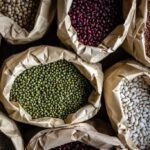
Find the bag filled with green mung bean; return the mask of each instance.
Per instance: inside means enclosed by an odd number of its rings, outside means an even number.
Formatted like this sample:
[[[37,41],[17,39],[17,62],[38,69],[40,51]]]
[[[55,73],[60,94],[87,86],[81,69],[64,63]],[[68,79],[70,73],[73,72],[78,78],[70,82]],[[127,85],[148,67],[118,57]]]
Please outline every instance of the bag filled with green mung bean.
[[[8,42],[12,44],[23,44],[31,42],[40,39],[47,31],[54,17],[56,10],[56,1],[54,0],[40,0],[34,1],[36,0],[31,0],[21,1],[23,0],[15,1],[11,1],[1,0],[0,3],[0,35]]]
[[[93,127],[88,124],[84,123],[80,123],[80,124],[73,125],[63,128],[49,129],[41,131],[34,136],[29,142],[26,148],[28,150],[49,150],[69,149],[80,150],[78,149],[103,150],[109,150],[113,149],[120,150],[125,150],[125,148],[122,143],[121,143],[117,137],[111,136],[97,132]]]
[[[22,137],[21,136],[20,132],[15,123],[15,122],[8,118],[5,114],[0,111],[0,150],[24,150],[24,146]]]
[[[9,115],[9,116],[18,121],[35,125],[45,127],[56,127],[71,123],[76,123],[88,120],[89,119],[96,115],[100,108],[100,102],[102,89],[103,79],[103,75],[100,64],[90,64],[83,61],[73,53],[60,48],[48,46],[37,46],[29,49],[19,54],[14,55],[5,61],[2,69],[1,78],[1,84],[0,82],[1,89],[0,93],[1,97],[1,100]]]

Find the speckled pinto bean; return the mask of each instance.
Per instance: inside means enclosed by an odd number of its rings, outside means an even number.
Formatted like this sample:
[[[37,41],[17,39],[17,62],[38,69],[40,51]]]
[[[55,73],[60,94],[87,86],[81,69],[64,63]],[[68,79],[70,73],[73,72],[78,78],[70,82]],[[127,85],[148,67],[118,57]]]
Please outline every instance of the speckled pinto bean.
[[[72,5],[69,12],[69,17],[70,15],[72,25],[76,31],[77,32],[78,40],[85,45],[94,46],[98,46],[103,40],[115,27],[123,22],[122,0],[73,0]]]

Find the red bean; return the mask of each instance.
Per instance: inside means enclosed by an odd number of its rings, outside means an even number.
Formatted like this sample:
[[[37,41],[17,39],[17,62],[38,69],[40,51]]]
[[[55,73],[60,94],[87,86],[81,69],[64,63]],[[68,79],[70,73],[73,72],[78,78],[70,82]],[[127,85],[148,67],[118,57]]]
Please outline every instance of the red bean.
[[[77,33],[78,39],[80,42],[86,45],[93,46],[98,46],[103,40],[115,27],[123,22],[122,4],[122,0],[73,0],[72,6],[71,7],[69,13],[71,20],[72,25],[75,29]]]

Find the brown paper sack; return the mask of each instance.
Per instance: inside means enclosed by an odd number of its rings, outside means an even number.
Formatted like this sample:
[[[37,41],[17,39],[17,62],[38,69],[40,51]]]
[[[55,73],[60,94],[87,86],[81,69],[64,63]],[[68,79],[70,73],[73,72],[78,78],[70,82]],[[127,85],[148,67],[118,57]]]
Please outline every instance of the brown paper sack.
[[[117,131],[118,135],[118,136],[123,143],[131,149],[134,150],[138,150],[138,149],[133,143],[130,137],[130,133],[127,127],[126,119],[123,111],[121,98],[120,95],[120,86],[122,83],[124,79],[128,79],[129,81],[136,77],[141,75],[145,75],[146,77],[146,83],[147,81],[149,85],[150,83],[150,70],[139,63],[135,61],[131,60],[126,60],[116,64],[106,71],[105,75],[104,88],[104,94],[107,112],[110,119],[112,125],[115,130]]]
[[[22,28],[10,18],[5,16],[1,13],[0,14],[0,33],[4,39],[8,42],[12,44],[23,44],[31,42],[41,38],[46,32],[52,21],[54,17],[56,7],[55,6],[55,2],[52,0],[41,0],[40,5],[38,9],[38,10],[34,26],[35,27],[31,30],[33,31],[28,32],[26,29]]]
[[[127,36],[126,39],[123,44],[123,48],[129,53],[136,59],[145,65],[149,67],[150,67],[150,59],[146,54],[145,46],[145,42],[144,33],[146,28],[147,12],[148,12],[147,7],[147,1],[149,0],[138,0],[137,6],[136,9],[137,9],[133,19]]]
[[[4,134],[9,138],[10,138],[16,150],[24,150],[24,146],[22,138],[20,132],[14,122],[7,117],[1,112],[0,113],[0,132],[2,132]]]
[[[117,148],[115,149],[121,150],[125,149],[124,147],[117,137],[113,137],[108,135],[97,132],[93,127],[89,125],[84,123],[82,123],[64,128],[58,128],[53,130],[51,129],[44,130],[35,135],[30,141],[27,146],[27,150],[49,150],[58,146],[63,145],[67,143],[78,141],[79,141],[88,145],[90,145],[97,148],[97,149],[104,150],[108,150],[112,148]]]
[[[54,47],[48,46],[37,46],[39,47],[34,47],[27,50],[19,54],[14,55],[6,60],[3,66],[0,82],[0,94],[1,100],[10,117],[18,121],[26,123],[43,127],[53,127],[60,126],[65,124],[76,123],[88,120],[89,119],[96,115],[100,108],[100,102],[102,90],[103,80],[103,74],[101,70],[101,65],[99,64],[89,64],[83,61],[79,58],[73,53],[68,51],[61,48]],[[9,101],[9,97],[11,88],[14,81],[17,76],[25,70],[38,65],[43,64],[47,64],[61,59],[65,59],[65,60],[73,63],[76,67],[90,82],[93,87],[93,90],[87,101],[87,104],[76,112],[72,114],[68,115],[68,117],[64,120],[56,118],[52,118],[48,117],[39,119],[32,119],[32,118],[19,104],[19,103],[14,102],[14,103]]]
[[[100,43],[98,47],[88,46],[83,44],[79,42],[77,38],[77,34],[75,30],[71,24],[71,22],[70,18],[68,14],[69,11],[73,0],[58,0],[57,8],[58,16],[58,28],[57,32],[58,36],[62,42],[68,46],[73,48],[76,53],[83,59],[86,61],[93,63],[100,61],[111,53],[115,51],[123,42],[126,36],[131,22],[133,18],[133,14],[135,13],[136,1],[137,0],[127,0],[129,1],[123,0],[123,10],[124,20],[125,20],[124,24],[119,25],[104,39],[102,43]]]

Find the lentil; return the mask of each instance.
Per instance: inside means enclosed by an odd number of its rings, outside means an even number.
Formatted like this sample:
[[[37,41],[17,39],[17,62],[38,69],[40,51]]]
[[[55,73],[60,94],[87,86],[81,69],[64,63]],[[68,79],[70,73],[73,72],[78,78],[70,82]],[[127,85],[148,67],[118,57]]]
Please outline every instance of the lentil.
[[[16,22],[17,24],[23,28],[24,28],[29,31],[31,31],[33,29],[35,21],[35,19],[40,2],[40,0],[34,1],[36,0],[0,0],[0,12],[4,15],[10,18]]]
[[[145,76],[139,76],[133,79],[134,80],[129,81],[126,79],[125,78],[121,86],[120,96],[121,96],[123,110],[127,121],[127,126],[131,135],[131,138],[133,142],[139,149],[144,150],[149,148],[150,146],[150,87],[143,78]]]
[[[15,149],[12,142],[6,135],[1,132],[0,133],[0,150],[15,150]]]
[[[87,145],[83,143],[76,141],[78,142],[73,142],[62,145],[55,148],[50,149],[53,150],[80,150],[78,149],[83,150],[98,150],[98,149],[89,145]]]
[[[69,14],[71,21],[72,25],[76,31],[77,32],[78,40],[82,43],[86,45],[93,46],[98,46],[107,35],[118,25],[123,22],[122,2],[122,0],[73,0],[72,5],[70,9]]]
[[[145,44],[146,54],[149,58],[150,56],[150,0],[148,0],[148,9],[147,20],[146,24],[145,37]]]
[[[34,118],[51,117],[64,119],[68,114],[76,112],[77,110],[87,103],[87,100],[92,90],[92,86],[91,85],[88,81],[79,71],[73,64],[68,62],[64,60],[60,60],[55,62],[44,65],[41,65],[35,66],[22,72],[15,80],[12,86],[12,88],[10,94],[10,101],[15,101],[19,102],[22,107]]]

